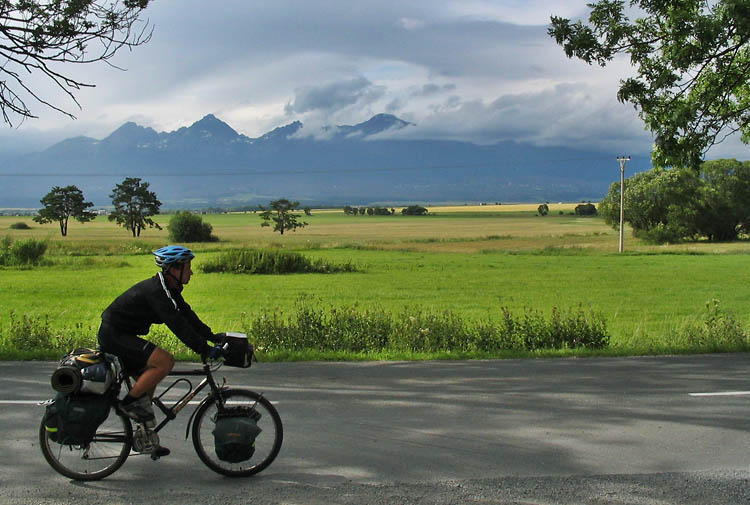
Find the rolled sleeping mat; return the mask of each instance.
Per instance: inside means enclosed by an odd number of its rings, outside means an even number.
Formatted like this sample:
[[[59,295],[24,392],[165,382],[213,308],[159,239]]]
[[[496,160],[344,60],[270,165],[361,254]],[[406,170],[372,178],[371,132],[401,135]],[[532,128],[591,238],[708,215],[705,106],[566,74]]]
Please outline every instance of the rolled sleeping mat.
[[[74,366],[59,366],[53,373],[51,377],[51,386],[57,391],[63,393],[71,393],[76,392],[80,389],[82,378],[80,369]]]

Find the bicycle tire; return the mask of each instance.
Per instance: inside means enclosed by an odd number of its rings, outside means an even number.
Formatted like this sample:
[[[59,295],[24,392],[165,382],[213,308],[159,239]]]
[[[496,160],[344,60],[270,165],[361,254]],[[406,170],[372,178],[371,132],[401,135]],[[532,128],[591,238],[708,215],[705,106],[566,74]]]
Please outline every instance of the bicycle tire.
[[[82,481],[98,480],[112,474],[124,464],[131,451],[133,434],[130,420],[126,417],[119,414],[112,408],[108,417],[98,428],[93,440],[85,446],[67,445],[60,444],[49,439],[42,419],[39,431],[40,448],[46,460],[55,471],[73,480]]]
[[[214,417],[218,410],[215,398],[211,397],[199,407],[195,414],[192,429],[192,437],[195,450],[202,462],[212,470],[223,475],[233,477],[242,477],[254,475],[268,467],[278,455],[283,441],[283,426],[278,412],[271,402],[261,395],[253,391],[241,389],[228,389],[221,393],[228,406],[243,405],[252,407],[261,414],[258,424],[262,431],[255,440],[255,451],[253,455],[248,461],[237,463],[230,463],[219,459],[215,452],[213,431],[215,423]]]

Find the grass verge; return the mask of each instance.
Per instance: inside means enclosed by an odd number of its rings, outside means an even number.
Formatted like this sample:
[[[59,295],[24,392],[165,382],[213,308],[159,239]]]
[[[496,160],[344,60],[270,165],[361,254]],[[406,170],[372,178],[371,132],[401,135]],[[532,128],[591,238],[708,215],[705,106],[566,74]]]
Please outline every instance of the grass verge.
[[[260,361],[316,361],[489,359],[610,356],[733,352],[750,351],[750,337],[733,315],[722,310],[717,299],[707,302],[703,318],[675,327],[660,339],[645,339],[637,336],[611,346],[605,320],[599,314],[581,309],[553,310],[547,315],[527,308],[521,314],[504,309],[501,322],[484,321],[477,323],[468,322],[448,311],[438,313],[408,308],[395,316],[378,308],[362,310],[355,306],[327,308],[313,301],[300,298],[296,312],[287,315],[277,313],[243,321],[243,329],[254,344]],[[50,327],[48,318],[12,314],[0,346],[0,360],[57,359],[74,347],[96,347],[96,342],[91,340],[92,328],[77,327],[60,332]],[[156,326],[148,338],[174,354],[179,360],[194,361],[196,356],[164,326]]]

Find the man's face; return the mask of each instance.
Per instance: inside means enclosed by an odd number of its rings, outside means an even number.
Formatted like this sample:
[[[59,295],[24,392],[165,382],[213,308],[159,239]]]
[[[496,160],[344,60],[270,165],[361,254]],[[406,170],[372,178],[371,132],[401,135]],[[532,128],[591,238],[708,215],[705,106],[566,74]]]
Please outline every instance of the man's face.
[[[187,285],[193,273],[191,269],[191,260],[183,264],[176,265],[172,267],[174,276],[184,285]]]

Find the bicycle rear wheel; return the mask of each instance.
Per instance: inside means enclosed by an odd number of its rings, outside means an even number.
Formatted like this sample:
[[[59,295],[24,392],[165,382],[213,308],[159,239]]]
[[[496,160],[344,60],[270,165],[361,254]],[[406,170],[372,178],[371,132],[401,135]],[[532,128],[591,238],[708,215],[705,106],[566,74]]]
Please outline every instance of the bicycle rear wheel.
[[[192,438],[196,452],[201,460],[212,470],[223,475],[234,477],[250,476],[261,471],[270,465],[279,453],[283,439],[283,428],[279,414],[271,402],[261,395],[250,390],[230,389],[221,393],[227,407],[244,406],[251,407],[261,415],[256,424],[262,430],[255,440],[255,451],[249,460],[238,463],[223,462],[216,454],[213,433],[218,406],[214,398],[210,398],[197,409],[193,423]]]
[[[132,446],[132,427],[128,418],[120,415],[112,408],[108,417],[98,428],[92,441],[85,446],[60,444],[49,439],[43,420],[40,426],[39,435],[40,446],[43,454],[48,463],[59,473],[72,479],[84,481],[101,479],[111,474],[121,467],[128,457]]]

